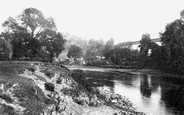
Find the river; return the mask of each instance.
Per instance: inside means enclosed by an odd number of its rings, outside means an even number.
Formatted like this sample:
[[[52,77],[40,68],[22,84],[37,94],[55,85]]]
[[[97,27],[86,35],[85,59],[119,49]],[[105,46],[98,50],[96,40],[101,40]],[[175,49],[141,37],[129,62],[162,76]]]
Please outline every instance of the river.
[[[159,74],[155,75],[147,74],[139,72],[132,74],[129,72],[116,71],[109,69],[108,68],[106,72],[105,69],[93,68],[79,68],[85,70],[85,72],[87,76],[87,81],[91,86],[96,87],[102,87],[106,88],[106,89],[114,92],[127,97],[131,100],[139,112],[140,111],[144,112],[150,115],[179,115],[179,112],[184,109],[183,108],[184,104],[183,105],[181,99],[183,99],[184,101],[184,93],[178,92],[178,89],[183,85],[184,81],[183,79],[179,79],[176,77],[169,77],[166,75]]]

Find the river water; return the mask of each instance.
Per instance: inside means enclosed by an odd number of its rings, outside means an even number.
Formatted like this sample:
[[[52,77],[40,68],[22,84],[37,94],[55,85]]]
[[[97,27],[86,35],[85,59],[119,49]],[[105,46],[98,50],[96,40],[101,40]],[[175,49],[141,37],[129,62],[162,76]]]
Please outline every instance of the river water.
[[[106,88],[106,89],[114,92],[127,97],[131,100],[139,112],[140,111],[141,111],[151,115],[179,115],[179,112],[184,109],[182,109],[183,105],[181,99],[184,95],[183,93],[179,92],[178,91],[184,81],[175,77],[171,77],[159,75],[142,74],[140,73],[134,74],[119,72],[103,72],[85,71],[87,76],[87,81],[94,87],[102,87]]]

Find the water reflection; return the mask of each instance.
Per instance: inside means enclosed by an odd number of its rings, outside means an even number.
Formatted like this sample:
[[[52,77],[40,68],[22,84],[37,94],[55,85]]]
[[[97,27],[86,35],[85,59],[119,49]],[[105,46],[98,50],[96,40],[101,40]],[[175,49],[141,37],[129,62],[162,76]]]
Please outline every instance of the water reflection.
[[[176,108],[179,112],[180,110],[180,114],[183,115],[184,113],[184,86],[178,86],[180,87],[175,86],[174,87],[168,90],[165,94],[165,100],[168,106]]]
[[[151,80],[150,76],[146,75],[144,75],[142,76],[140,82],[141,80],[140,85],[140,90],[142,95],[146,97],[151,97]]]
[[[97,72],[85,71],[85,73],[87,77],[87,82],[90,86],[95,87],[99,87],[106,86],[106,90],[107,89],[114,92],[114,81],[113,81],[115,78],[114,79],[115,75],[111,73],[99,72]]]
[[[182,85],[184,81],[183,79],[175,77],[161,76],[156,76],[144,74],[138,74],[134,75],[125,73],[115,72],[117,73],[111,72],[92,72],[88,71],[87,74],[88,80],[87,80],[91,85],[91,86],[95,87],[99,86],[106,87],[110,90],[125,96],[127,97],[134,103],[138,110],[146,112],[155,115],[165,115],[182,114],[182,112],[184,108],[184,86]]]

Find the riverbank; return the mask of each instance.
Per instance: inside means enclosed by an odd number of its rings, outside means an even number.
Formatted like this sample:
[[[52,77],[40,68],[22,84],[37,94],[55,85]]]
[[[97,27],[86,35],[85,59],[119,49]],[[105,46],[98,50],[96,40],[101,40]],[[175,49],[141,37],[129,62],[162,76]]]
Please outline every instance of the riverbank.
[[[184,106],[180,103],[183,98],[182,92],[184,79],[183,76],[179,76],[162,72],[160,71],[148,69],[137,70],[129,69],[114,69],[110,68],[106,69],[103,68],[93,67],[86,68],[81,66],[77,67],[78,66],[74,66],[70,68],[71,70],[80,69],[84,70],[87,77],[87,82],[91,84],[94,87],[104,87],[118,94],[124,95],[130,99],[138,108],[139,111],[144,111],[144,112],[156,115],[159,114],[166,114],[170,115],[179,113],[183,107]],[[173,94],[174,95],[176,95],[174,97],[178,97],[173,99]]]
[[[87,90],[86,88],[74,81],[71,76],[71,72],[65,67],[59,65],[49,64],[37,62],[1,62],[0,65],[0,114],[4,114],[11,115],[13,114],[18,115],[28,115],[26,114],[33,115],[114,115],[123,114],[127,115],[131,114],[136,115],[145,115],[144,113],[138,112],[128,99],[119,95],[109,92],[104,89],[100,88],[91,89],[91,91]]]

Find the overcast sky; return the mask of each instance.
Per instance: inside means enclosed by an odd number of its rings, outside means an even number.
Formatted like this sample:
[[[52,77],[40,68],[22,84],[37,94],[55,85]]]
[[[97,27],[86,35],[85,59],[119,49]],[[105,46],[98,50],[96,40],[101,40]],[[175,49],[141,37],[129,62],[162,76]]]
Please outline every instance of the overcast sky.
[[[147,33],[151,34],[151,38],[159,38],[159,32],[164,31],[166,24],[171,22],[180,17],[180,13],[184,8],[184,0],[2,0],[0,8],[0,21],[1,25],[8,17],[14,17],[20,14],[25,9],[31,7],[35,8],[43,12],[46,17],[50,17],[54,18],[59,32],[67,32],[74,35],[86,38],[91,38],[98,39],[102,38],[108,40],[113,37],[116,43],[121,42],[140,40],[143,33]]]

